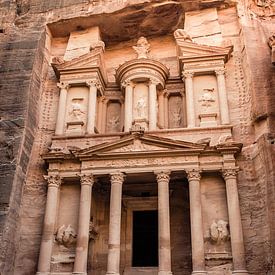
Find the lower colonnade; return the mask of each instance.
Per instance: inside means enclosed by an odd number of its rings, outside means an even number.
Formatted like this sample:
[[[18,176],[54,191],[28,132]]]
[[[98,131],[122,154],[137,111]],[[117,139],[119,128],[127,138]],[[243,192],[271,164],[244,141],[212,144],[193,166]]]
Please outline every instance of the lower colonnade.
[[[200,275],[207,274],[205,263],[203,224],[200,183],[202,171],[196,168],[182,171],[183,176],[187,177],[189,182],[190,213],[191,225],[192,261],[192,274]],[[245,255],[241,220],[237,184],[237,168],[230,168],[215,172],[221,173],[225,181],[232,252],[233,262],[233,274],[248,274],[246,270]],[[159,260],[158,275],[172,275],[171,260],[170,227],[169,198],[169,191],[170,171],[167,170],[149,171],[154,172],[158,188],[158,238]],[[122,187],[128,172],[117,171],[110,174],[110,182],[111,186],[110,201],[109,238],[108,247],[107,274],[120,275],[120,261],[121,241],[120,243],[121,229]],[[43,232],[41,244],[38,268],[37,274],[43,275],[50,274],[51,257],[54,239],[55,227],[59,197],[59,189],[64,179],[58,174],[51,174],[44,177],[48,182],[48,188]],[[73,274],[87,274],[87,267],[89,236],[89,228],[92,191],[95,180],[95,176],[91,173],[84,172],[79,175],[81,185],[78,230],[75,259],[74,263]]]

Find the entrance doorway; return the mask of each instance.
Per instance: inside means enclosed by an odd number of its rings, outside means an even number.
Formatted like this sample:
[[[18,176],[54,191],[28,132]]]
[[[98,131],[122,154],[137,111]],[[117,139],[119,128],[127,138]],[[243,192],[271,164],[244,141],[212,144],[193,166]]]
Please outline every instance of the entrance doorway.
[[[158,267],[158,213],[157,209],[152,211],[133,211],[133,244],[132,265],[134,267]]]

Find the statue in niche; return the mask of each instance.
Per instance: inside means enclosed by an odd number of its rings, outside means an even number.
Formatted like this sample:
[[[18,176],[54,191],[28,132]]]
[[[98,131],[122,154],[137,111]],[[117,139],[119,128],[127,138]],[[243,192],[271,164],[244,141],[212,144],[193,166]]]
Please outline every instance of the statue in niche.
[[[211,89],[207,88],[208,89],[203,89],[204,92],[202,96],[200,97],[199,102],[203,102],[200,104],[207,109],[207,108],[211,106],[214,101],[215,103],[215,98],[213,94],[214,92],[214,88]]]
[[[226,242],[229,238],[228,222],[227,222],[223,220],[218,220],[217,222],[215,221],[211,224],[210,229],[210,238],[212,242],[219,245],[220,244]]]
[[[79,98],[81,99],[74,99],[72,100],[71,109],[69,113],[70,117],[73,121],[81,121],[83,120],[83,116],[85,113],[86,112],[82,111],[82,106],[83,98]]]
[[[181,112],[181,108],[180,107],[176,108],[176,109],[172,111],[172,128],[177,128],[181,126],[181,119],[182,121]]]
[[[150,45],[145,37],[140,37],[137,42],[137,45],[135,46],[133,46],[133,48],[136,52],[137,53],[137,57],[138,59],[143,58],[148,58],[148,54],[150,50]]]
[[[95,225],[93,217],[92,216],[89,224],[89,239],[91,240],[95,240],[97,237],[99,233],[98,227]]]
[[[137,113],[138,118],[144,118],[146,115],[146,107],[147,105],[143,97],[140,97],[138,100],[135,108]]]
[[[66,247],[68,247],[76,242],[76,238],[77,236],[74,229],[73,229],[71,225],[65,226],[66,225],[61,225],[63,226],[60,226],[56,233],[56,238],[55,238],[58,243],[58,244],[62,245]]]
[[[174,35],[175,39],[179,39],[183,40],[187,42],[193,42],[193,41],[190,35],[188,34],[187,33],[184,29],[177,29],[174,33]]]
[[[114,116],[111,116],[108,122],[108,128],[110,132],[118,132],[119,130],[120,120],[119,116],[118,116],[112,115]]]

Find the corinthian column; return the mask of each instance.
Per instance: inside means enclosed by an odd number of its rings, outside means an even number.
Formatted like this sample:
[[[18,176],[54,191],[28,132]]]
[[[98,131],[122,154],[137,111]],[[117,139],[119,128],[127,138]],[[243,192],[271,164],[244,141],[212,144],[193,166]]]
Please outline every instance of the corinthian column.
[[[231,242],[233,261],[233,274],[243,275],[248,273],[246,269],[245,254],[243,238],[243,234],[242,227],[240,210],[237,183],[237,169],[224,169],[223,172],[223,176],[225,180],[226,184],[226,189],[228,209],[229,219],[230,232]]]
[[[96,80],[92,80],[94,81],[88,81],[87,84],[89,87],[88,107],[87,122],[87,130],[86,130],[88,134],[94,134],[95,132],[95,121],[96,117],[97,99],[97,90],[100,86],[99,82]]]
[[[220,69],[215,71],[217,78],[218,89],[219,99],[219,105],[221,120],[221,124],[228,124],[230,123],[229,114],[228,102],[227,97],[225,81],[225,69]]]
[[[111,187],[110,210],[109,233],[108,253],[107,274],[119,275],[120,257],[120,243],[121,221],[121,215],[122,193],[122,186],[124,179],[124,173],[117,173],[111,174]]]
[[[165,171],[161,172],[155,172],[158,184],[158,213],[159,235],[159,268],[158,275],[167,275],[172,274],[171,269],[171,257],[170,234],[170,224],[169,201],[169,188],[170,172]]]
[[[57,119],[55,133],[57,135],[63,135],[64,133],[65,116],[66,112],[66,111],[67,91],[69,86],[68,83],[62,82],[60,83],[57,84],[57,85],[60,89],[60,94],[58,108]]]
[[[73,274],[86,275],[87,273],[87,260],[88,254],[89,234],[90,212],[91,206],[92,188],[94,181],[93,175],[86,175],[84,174],[80,176],[81,187],[80,202],[79,211],[78,232],[77,236],[76,253],[74,265],[74,270]]]
[[[61,179],[59,175],[52,175],[43,177],[48,181],[48,186],[46,206],[44,221],[42,239],[40,248],[40,252],[38,264],[38,270],[37,275],[46,275],[50,274],[50,267],[54,235],[57,211],[57,207],[59,194],[59,188],[61,184]]]
[[[124,131],[127,132],[129,131],[132,126],[133,116],[133,83],[130,81],[125,81],[122,85],[124,88],[125,86],[125,105],[124,124]]]
[[[186,101],[187,119],[187,127],[191,128],[194,127],[195,127],[195,107],[194,103],[193,84],[193,77],[194,73],[193,72],[185,71],[184,70],[183,75],[185,82]]]
[[[187,172],[187,176],[189,183],[190,210],[191,228],[191,232],[192,254],[192,262],[193,270],[192,274],[203,275],[208,274],[205,270],[205,266],[204,243],[203,229],[202,212],[201,201],[200,182],[200,178],[201,178],[199,170],[192,170]]]
[[[149,83],[149,130],[155,130],[157,127],[157,87],[156,89],[157,84],[156,82],[151,80]]]

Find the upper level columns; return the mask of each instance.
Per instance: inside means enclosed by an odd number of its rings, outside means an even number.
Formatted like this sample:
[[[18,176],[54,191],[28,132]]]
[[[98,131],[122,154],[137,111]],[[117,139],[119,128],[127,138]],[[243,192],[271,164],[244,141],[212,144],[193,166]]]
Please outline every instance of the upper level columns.
[[[225,180],[226,184],[226,189],[228,209],[231,242],[233,261],[233,274],[249,274],[246,270],[245,255],[242,227],[240,210],[238,193],[237,182],[237,169],[223,169],[223,176]]]
[[[221,119],[221,124],[228,124],[230,123],[229,114],[228,100],[227,97],[225,81],[225,69],[219,69],[215,71],[217,77],[217,81],[219,98],[220,113]]]
[[[203,229],[202,210],[201,201],[200,180],[201,178],[200,171],[196,170],[187,171],[187,175],[189,183],[190,203],[190,208],[191,230],[192,256],[192,260],[193,270],[192,274],[204,275],[208,273],[205,270],[205,266],[204,243]]]
[[[68,92],[69,84],[64,82],[62,82],[57,85],[60,89],[60,94],[58,108],[57,120],[56,125],[55,134],[58,135],[63,135],[64,133],[64,127],[66,110],[67,92]]]
[[[92,187],[94,183],[94,179],[93,175],[86,175],[84,174],[80,176],[81,187],[80,200],[79,212],[78,231],[76,249],[76,253],[74,266],[74,270],[73,274],[86,275],[87,273],[87,263],[88,253],[89,235],[90,213],[91,207]]]
[[[45,176],[45,178],[48,182],[48,186],[46,206],[44,221],[42,238],[41,242],[39,259],[38,266],[38,270],[37,274],[44,275],[48,275],[50,271],[51,258],[54,238],[56,217],[59,197],[59,189],[61,185],[61,179],[59,175],[52,175],[48,176]]]
[[[129,131],[132,126],[133,116],[133,83],[130,81],[125,81],[127,82],[123,83],[123,87],[125,87],[125,105],[124,124],[124,130],[125,132]]]
[[[121,221],[121,216],[122,194],[122,185],[125,177],[123,173],[118,172],[118,173],[111,174],[111,188],[110,209],[109,232],[108,253],[107,274],[119,275],[120,257],[120,243]]]
[[[87,132],[88,134],[92,134],[95,133],[95,122],[97,103],[97,90],[99,86],[99,83],[95,80],[87,82],[87,84],[89,87],[88,107],[87,124]]]
[[[157,128],[157,82],[150,80],[149,85],[149,130],[156,130]]]
[[[185,71],[184,70],[183,75],[185,83],[186,95],[186,101],[187,119],[187,127],[190,128],[195,127],[195,108],[194,101],[193,82],[193,77],[194,73],[193,72]]]

